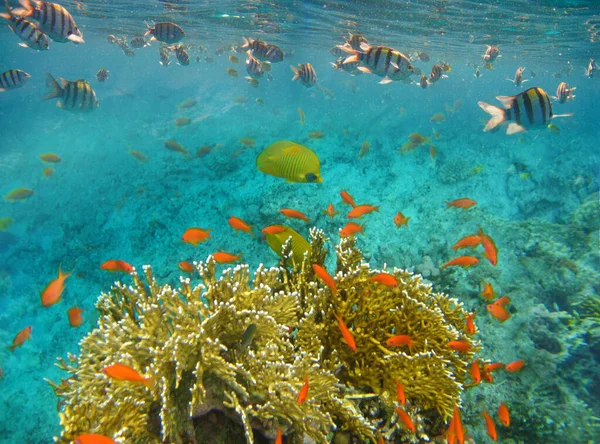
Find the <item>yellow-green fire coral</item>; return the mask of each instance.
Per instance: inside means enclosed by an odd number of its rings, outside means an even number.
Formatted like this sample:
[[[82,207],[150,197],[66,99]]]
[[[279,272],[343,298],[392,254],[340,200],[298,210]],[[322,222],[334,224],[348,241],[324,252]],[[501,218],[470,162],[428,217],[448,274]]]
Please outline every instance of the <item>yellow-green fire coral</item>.
[[[334,432],[347,432],[363,440],[376,441],[379,434],[397,442],[420,442],[443,432],[444,423],[451,415],[454,404],[459,402],[468,366],[478,345],[465,332],[466,313],[459,302],[436,292],[418,276],[399,270],[392,270],[399,286],[389,287],[369,280],[378,271],[368,268],[352,238],[343,239],[336,248],[337,270],[333,274],[338,290],[335,295],[315,276],[311,264],[324,264],[326,253],[324,232],[312,229],[310,249],[300,267],[290,267],[293,254],[290,242],[284,242],[281,265],[273,269],[260,266],[252,276],[248,265],[239,265],[217,277],[216,262],[211,258],[196,266],[203,283],[192,286],[189,278],[181,278],[180,289],[158,285],[149,266],[144,268],[144,278],[133,272],[133,286],[116,283],[111,292],[102,294],[96,305],[101,314],[98,327],[81,341],[81,354],[58,362],[71,376],[54,386],[63,406],[60,415],[63,431],[57,442],[68,442],[82,433],[99,433],[124,443],[172,442],[195,443],[195,422],[205,414],[216,409],[243,427],[247,442],[254,442],[257,432],[273,439],[278,425],[293,443],[308,437],[319,443],[329,443]],[[153,388],[109,379],[101,369],[120,362],[157,381]],[[404,384],[407,401],[405,409],[416,424],[416,435],[406,429],[396,414],[396,380]],[[413,347],[388,348],[386,341],[390,336],[409,335],[416,341]],[[340,315],[356,340],[355,353],[343,340],[336,316]],[[469,341],[472,350],[464,355],[451,350],[446,343],[451,340]],[[298,395],[306,377],[310,383],[306,402],[298,404]]]

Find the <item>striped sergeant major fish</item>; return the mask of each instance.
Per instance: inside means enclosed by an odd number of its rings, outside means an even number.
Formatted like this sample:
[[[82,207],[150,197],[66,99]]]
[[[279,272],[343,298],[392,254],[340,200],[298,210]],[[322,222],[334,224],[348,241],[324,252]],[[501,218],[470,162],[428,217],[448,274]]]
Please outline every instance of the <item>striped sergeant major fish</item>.
[[[317,80],[317,76],[316,72],[310,63],[304,64],[299,64],[297,68],[291,65],[290,67],[294,74],[292,81],[300,80],[300,83],[306,87],[311,87],[315,85]]]
[[[448,76],[442,73],[444,72],[441,66],[434,64],[429,78],[429,82],[432,84],[443,78],[448,78]]]
[[[247,51],[246,70],[251,78],[258,79],[264,75],[264,71],[261,62],[257,58],[253,57],[252,50]]]
[[[247,50],[251,50],[254,57],[261,61],[268,61],[272,63],[282,62],[284,56],[282,51],[277,45],[269,44],[263,41],[250,38],[243,38],[244,43],[240,48]]]
[[[179,64],[183,66],[188,66],[190,62],[189,55],[184,45],[175,45],[170,47],[171,50],[173,50],[177,59]]]
[[[373,73],[384,78],[378,83],[386,84],[396,80],[405,80],[413,74],[414,69],[407,56],[392,48],[383,46],[370,46],[365,43],[361,43],[361,51],[355,50],[347,46],[339,46],[346,52],[352,54],[344,60],[344,63],[360,62],[359,70],[368,73]]]
[[[576,87],[569,88],[568,84],[565,82],[560,82],[557,88],[556,95],[552,97],[552,98],[562,104],[567,102],[570,99],[575,99],[575,95],[573,95],[573,91],[575,91]]]
[[[359,75],[363,73],[358,69],[359,62],[344,63],[345,57],[340,57],[334,62],[330,62],[334,69],[346,72],[352,75]]]
[[[98,108],[99,104],[94,91],[87,81],[80,79],[73,81],[69,81],[65,79],[59,78],[60,84],[48,73],[46,73],[46,86],[51,90],[41,99],[43,101],[55,98],[61,98],[57,103],[57,107],[65,110],[83,112],[88,112]]]
[[[482,57],[485,62],[492,63],[499,57],[501,57],[499,54],[499,47],[496,45],[487,45],[486,51]]]
[[[504,109],[491,105],[481,101],[477,103],[481,108],[492,116],[486,125],[483,131],[486,132],[492,130],[505,121],[510,121],[506,133],[509,135],[525,131],[530,127],[535,126],[548,125],[552,118],[573,116],[570,114],[555,115],[552,111],[552,106],[549,95],[542,89],[538,87],[533,87],[513,96],[497,96],[496,99],[503,103]]]
[[[165,67],[169,66],[170,62],[170,48],[166,45],[159,47],[159,50],[160,64]]]
[[[185,35],[185,34],[182,28],[176,24],[169,22],[162,22],[156,23],[152,22],[152,26],[146,23],[147,28],[148,28],[144,36],[152,35],[151,40],[156,40],[164,43],[171,44],[179,42]]]
[[[16,69],[12,69],[7,71],[0,74],[0,92],[4,92],[10,90],[22,87],[28,80],[31,76],[27,73],[21,70]]]
[[[366,43],[368,46],[368,42],[366,38],[360,34],[353,34],[349,32],[349,38],[346,39],[346,44],[352,48],[352,49],[359,50],[361,49],[360,46],[362,43]]]
[[[524,83],[528,81],[529,80],[523,80],[523,74],[525,70],[525,67],[520,67],[516,70],[514,79],[511,79],[507,78],[506,80],[513,82],[515,86],[520,87]]]
[[[587,68],[585,71],[585,75],[590,79],[594,77],[595,72],[597,68],[597,66],[593,58],[590,58],[590,60]]]
[[[63,7],[55,3],[32,0],[18,0],[23,8],[21,11],[13,11],[18,15],[25,17],[30,17],[38,22],[42,30],[54,41],[64,43],[70,41],[74,43],[84,43],[83,34],[78,28],[71,14]]]
[[[49,44],[47,35],[40,29],[36,23],[24,17],[17,17],[11,10],[7,0],[5,0],[6,13],[0,13],[0,17],[4,18],[9,21],[9,26],[16,35],[20,37],[23,42],[18,45],[24,47],[29,47],[35,50],[48,50]]]

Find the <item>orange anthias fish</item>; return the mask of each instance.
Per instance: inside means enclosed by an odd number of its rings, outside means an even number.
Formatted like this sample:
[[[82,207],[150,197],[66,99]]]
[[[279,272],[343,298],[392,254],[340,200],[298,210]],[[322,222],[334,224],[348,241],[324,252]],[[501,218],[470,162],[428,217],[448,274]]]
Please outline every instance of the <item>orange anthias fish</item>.
[[[486,307],[491,316],[501,322],[504,322],[510,318],[510,314],[503,306],[495,304],[488,304]]]
[[[327,215],[333,220],[334,216],[340,213],[336,211],[335,211],[334,207],[332,203],[330,203],[326,210],[323,210],[323,213]]]
[[[70,276],[72,272],[67,273],[63,273],[59,265],[58,277],[50,282],[46,287],[41,293],[41,302],[44,307],[48,307],[55,304],[61,300],[61,295],[65,288],[65,280]]]
[[[75,305],[75,306],[71,308],[67,311],[69,322],[72,328],[73,327],[79,327],[83,322],[83,318],[81,314],[84,310],[79,308]]]
[[[403,406],[405,405],[406,401],[405,393],[403,384],[396,380],[396,393],[398,402]]]
[[[447,201],[445,202],[447,206],[447,208],[453,207],[465,209],[468,209],[478,204],[477,203],[477,202],[471,199],[467,198],[461,198],[449,202]]]
[[[277,425],[277,434],[275,439],[274,444],[281,444],[283,443],[282,432],[279,425]]]
[[[504,367],[504,364],[499,362],[494,362],[496,363],[489,363],[484,365],[484,371],[487,372],[492,372]]]
[[[229,225],[236,231],[236,235],[239,231],[243,231],[248,233],[255,237],[255,236],[252,230],[252,226],[251,226],[247,224],[242,220],[236,217],[232,216],[228,220]]]
[[[100,265],[100,269],[111,272],[120,272],[129,273],[133,272],[133,267],[128,263],[122,260],[109,260]]]
[[[10,352],[14,352],[15,349],[20,346],[27,340],[31,338],[32,327],[28,326],[21,330],[15,337],[11,346],[6,347],[12,351]]]
[[[327,271],[325,268],[317,264],[313,264],[312,267],[315,273],[331,290],[334,295],[337,293],[337,290],[335,282],[333,278]]]
[[[447,444],[455,444],[456,442],[455,424],[455,420],[454,415],[453,415],[450,421],[448,428],[446,432],[447,440]]]
[[[380,273],[370,278],[370,281],[376,282],[387,286],[394,287],[398,285],[398,283],[396,279],[393,275],[386,273]]]
[[[274,225],[266,227],[260,231],[264,234],[269,235],[274,235],[282,233],[288,229],[284,226],[278,225]]]
[[[475,326],[473,320],[475,316],[475,313],[470,313],[466,320],[466,325],[467,333],[473,335],[471,334],[475,334],[476,331]]]
[[[450,341],[447,343],[449,347],[450,348],[455,351],[462,352],[467,352],[469,351],[471,347],[469,343],[465,341],[455,340],[454,341]]]
[[[307,377],[304,378],[304,383],[298,395],[297,402],[297,403],[301,405],[307,400],[309,388],[309,382]]]
[[[460,256],[456,258],[449,261],[441,266],[441,269],[452,266],[461,266],[467,268],[478,263],[479,263],[479,259],[471,256]]]
[[[399,417],[403,423],[405,427],[413,433],[416,433],[416,429],[414,424],[412,420],[408,414],[402,409],[398,407],[394,407]]]
[[[482,415],[485,419],[487,432],[488,436],[495,442],[497,441],[497,433],[495,424],[491,416],[486,412],[485,407]]]
[[[450,247],[455,251],[456,251],[461,248],[475,247],[483,242],[481,236],[477,235],[471,235],[461,238],[454,246]]]
[[[353,198],[346,190],[340,192],[340,195],[344,202],[345,202],[353,207],[357,206],[356,205]]]
[[[198,243],[203,242],[210,238],[210,229],[205,229],[193,227],[192,228],[188,228],[185,232],[182,237],[183,242],[191,244],[196,247]]]
[[[220,251],[218,252],[217,252],[212,255],[217,263],[221,264],[226,263],[232,263],[238,261],[240,261],[243,254],[243,253],[236,255],[226,252]]]
[[[495,297],[493,288],[491,283],[487,283],[483,283],[484,286],[482,291],[480,295],[484,297],[484,299],[489,300],[493,299]]]
[[[499,406],[498,409],[498,416],[502,424],[507,427],[510,425],[510,418],[509,411],[507,407],[503,401]]]
[[[294,218],[303,220],[304,222],[308,224],[310,219],[303,213],[299,211],[285,208],[280,210],[280,213],[285,216],[289,218]]]
[[[370,213],[374,211],[379,212],[379,206],[374,206],[366,204],[362,204],[364,205],[360,205],[354,206],[352,210],[348,213],[347,217],[350,218],[360,218],[364,215]]]
[[[394,222],[398,228],[402,228],[400,227],[405,226],[408,228],[408,222],[411,217],[405,217],[399,210],[398,212],[394,218]]]
[[[502,297],[495,301],[494,304],[499,306],[504,307],[510,303],[511,301],[510,297],[508,296],[502,296]]]
[[[457,405],[455,403],[454,410],[453,422],[454,424],[454,433],[459,444],[464,444],[464,431],[461,419],[459,410]]]
[[[178,266],[180,270],[186,273],[192,273],[194,270],[194,265],[187,261],[183,261],[179,263]]]
[[[77,436],[74,440],[74,444],[117,444],[115,441],[103,435],[97,434],[84,434]]]
[[[505,365],[505,370],[512,373],[513,372],[517,372],[521,370],[525,364],[525,360],[518,360]]]
[[[352,351],[356,351],[356,346],[354,338],[352,334],[347,327],[343,321],[342,317],[340,315],[336,315],[339,324],[338,324],[344,339],[348,345],[352,350]]]
[[[102,368],[102,373],[113,379],[120,381],[125,381],[144,385],[148,388],[153,388],[155,384],[155,380],[152,378],[146,378],[139,374],[136,370],[129,366],[122,364],[118,363],[113,365]]]
[[[347,237],[352,236],[358,233],[364,234],[363,229],[364,231],[364,224],[360,225],[356,223],[352,222],[348,222],[340,231],[340,236],[343,237]]]
[[[481,370],[479,364],[479,359],[477,359],[471,363],[469,371],[472,381],[472,385],[477,385],[481,383]]]
[[[386,344],[391,347],[393,347],[408,346],[411,350],[415,343],[411,336],[407,335],[396,335],[391,337],[386,340]]]
[[[498,256],[498,250],[494,242],[490,236],[484,234],[480,228],[479,233],[482,239],[482,243],[486,257],[493,266],[497,266]]]

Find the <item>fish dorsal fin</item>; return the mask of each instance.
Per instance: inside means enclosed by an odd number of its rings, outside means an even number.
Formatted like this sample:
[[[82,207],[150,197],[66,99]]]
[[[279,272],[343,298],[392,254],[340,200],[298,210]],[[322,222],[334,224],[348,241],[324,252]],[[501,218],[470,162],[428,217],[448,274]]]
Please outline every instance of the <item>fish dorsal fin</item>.
[[[289,147],[282,150],[282,153],[285,155],[297,155],[301,153],[301,147],[298,145],[293,145]]]
[[[514,99],[514,96],[496,96],[496,99],[499,100],[506,109],[510,109],[512,103]]]
[[[63,89],[67,87],[67,86],[70,82],[67,80],[63,78],[59,78],[61,85]]]
[[[361,50],[366,52],[367,51],[369,50],[370,46],[369,44],[365,42],[361,42],[360,47]]]

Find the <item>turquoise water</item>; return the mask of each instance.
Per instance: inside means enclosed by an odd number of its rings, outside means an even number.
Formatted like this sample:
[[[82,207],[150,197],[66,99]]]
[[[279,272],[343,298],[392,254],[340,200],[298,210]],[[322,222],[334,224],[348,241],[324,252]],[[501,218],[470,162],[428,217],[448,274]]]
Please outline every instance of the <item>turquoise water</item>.
[[[219,250],[242,254],[251,267],[279,262],[259,233],[260,228],[285,222],[307,237],[309,226],[322,227],[335,245],[348,209],[338,194],[347,189],[357,202],[380,205],[380,212],[365,216],[366,229],[357,242],[372,265],[408,268],[424,275],[435,287],[461,299],[476,315],[487,358],[505,363],[524,358],[528,364],[520,373],[499,375],[495,383],[465,393],[463,422],[475,442],[488,442],[480,412],[504,401],[511,407],[511,427],[500,429],[500,439],[516,442],[586,442],[599,439],[600,321],[580,308],[582,301],[599,300],[600,160],[597,108],[600,84],[583,73],[591,57],[599,57],[596,31],[600,10],[589,2],[552,2],[535,8],[524,3],[428,2],[270,5],[262,2],[220,4],[218,8],[187,2],[150,2],[142,11],[128,3],[64,2],[84,33],[85,45],[50,42],[50,51],[37,52],[17,46],[20,41],[6,26],[0,27],[0,71],[19,68],[32,76],[22,88],[0,93],[0,194],[22,187],[33,189],[33,196],[20,202],[0,201],[0,218],[10,217],[14,223],[0,234],[0,343],[9,346],[19,330],[32,325],[32,338],[14,351],[0,349],[0,443],[47,443],[60,433],[56,398],[44,377],[58,382],[63,374],[54,365],[56,359],[78,351],[78,341],[96,325],[96,297],[116,280],[129,278],[100,270],[100,263],[119,258],[137,267],[151,263],[159,282],[178,284],[180,260],[199,261]],[[424,50],[432,60],[424,62],[413,56],[413,64],[428,75],[435,62],[449,63],[448,77],[425,89],[398,81],[384,86],[374,74],[351,75],[332,69],[330,48],[343,42],[349,31],[360,31],[372,44],[389,45],[408,55]],[[515,94],[534,85],[553,95],[561,80],[576,88],[576,100],[554,105],[554,114],[574,113],[553,121],[560,133],[541,127],[514,135],[481,132],[489,117],[477,104],[478,100],[500,105],[494,96]],[[323,183],[297,184],[263,174],[255,168],[256,157],[268,145],[283,138],[305,144],[320,157]],[[108,34],[131,38],[144,32],[144,19],[178,22],[188,34],[180,43],[192,45],[190,66],[160,66],[157,41],[127,57],[106,39]],[[71,80],[86,79],[98,95],[99,108],[88,114],[75,114],[55,107],[55,100],[43,102],[46,72]],[[449,246],[480,227],[493,237],[500,251],[496,268],[485,261],[468,270],[439,267],[455,256]],[[231,51],[244,37],[258,38],[280,46],[286,57],[254,88],[245,79],[244,54]],[[492,282],[498,295],[510,295],[512,319],[502,324],[491,318],[479,293],[482,281]],[[41,306],[39,292],[56,276],[59,265],[71,272],[61,302],[48,308]],[[311,63],[318,74],[317,86],[309,89],[291,80],[290,64]],[[211,240],[196,247],[180,241],[185,229],[196,226],[211,229]],[[185,156],[164,148],[170,138],[194,153],[200,146],[212,147],[206,156]],[[257,237],[235,233],[226,221],[234,215],[253,225]],[[489,71],[482,66],[486,44],[500,44],[501,56]],[[410,152],[396,152],[414,131],[431,139]],[[76,304],[83,309],[84,324],[77,328],[70,327],[66,310]],[[447,208],[443,202],[465,197],[478,201],[470,210]],[[311,219],[309,224],[280,216],[280,208],[299,209]],[[522,89],[507,81],[519,66],[526,66]],[[411,218],[407,227],[397,229],[392,220],[398,211]],[[43,164],[40,154],[57,153],[63,161],[53,165]],[[340,213],[333,221],[322,213],[331,202]],[[102,84],[95,79],[100,67],[109,70],[110,78]],[[128,149],[142,151],[150,160],[139,164]],[[175,119],[189,116],[192,124],[177,128]],[[192,109],[178,108],[188,98],[199,101]],[[243,148],[239,138],[253,138],[256,145]],[[370,152],[359,158],[362,143],[371,143]],[[445,114],[442,123],[429,122],[435,113]],[[237,79],[226,74],[228,67],[240,71]],[[308,137],[315,130],[325,134],[320,140]],[[48,165],[55,170],[50,178],[42,174]],[[240,64],[229,62],[228,55],[237,55]],[[302,125],[298,107],[307,115]]]

